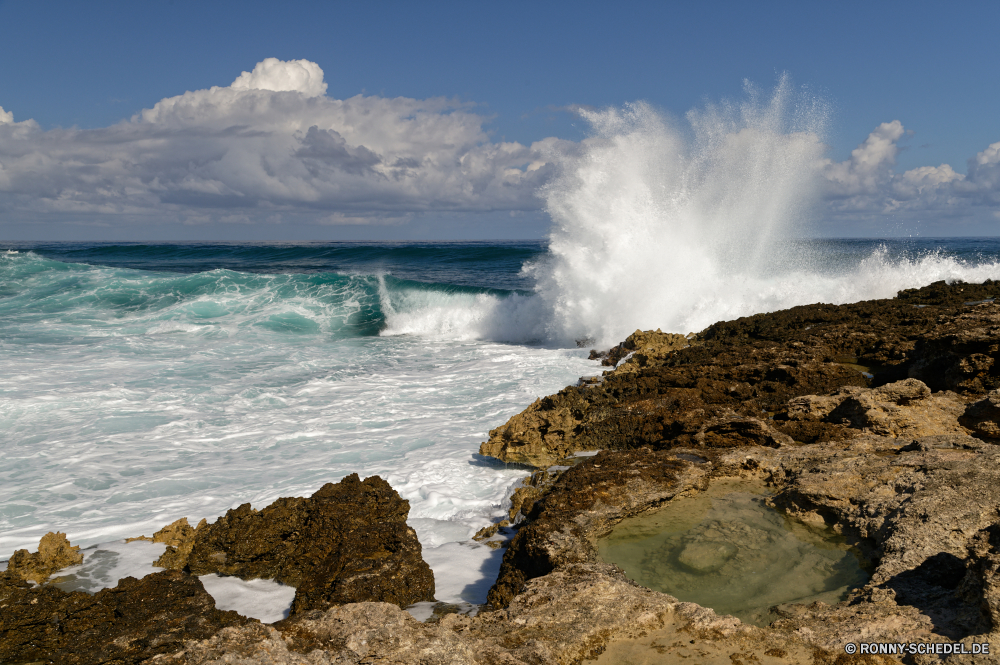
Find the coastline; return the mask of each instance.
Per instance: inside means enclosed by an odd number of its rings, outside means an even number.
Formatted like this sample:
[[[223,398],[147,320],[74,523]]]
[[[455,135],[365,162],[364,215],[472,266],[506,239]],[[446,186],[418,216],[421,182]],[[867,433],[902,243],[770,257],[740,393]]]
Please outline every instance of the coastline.
[[[896,299],[837,306],[813,305],[714,324],[691,339],[648,332],[632,336],[608,355],[609,369],[601,377],[544,398],[493,431],[481,450],[504,461],[530,464],[545,472],[521,494],[513,517],[517,527],[485,611],[474,617],[447,614],[419,624],[397,605],[347,602],[327,610],[310,609],[270,627],[251,621],[223,628],[153,662],[208,663],[238,651],[248,662],[305,662],[305,654],[320,648],[330,662],[357,662],[376,657],[403,660],[422,649],[431,662],[575,662],[644,645],[657,653],[698,654],[705,659],[753,656],[762,662],[800,662],[806,653],[816,662],[878,662],[844,657],[848,641],[974,643],[990,641],[1000,618],[995,589],[997,517],[1000,512],[1000,450],[995,444],[1000,406],[991,401],[1000,381],[997,363],[1000,308],[993,300],[1000,288],[990,282],[980,285],[939,283],[903,292]],[[777,622],[763,629],[639,586],[597,556],[595,542],[628,516],[649,512],[678,495],[702,492],[717,478],[755,479],[773,488],[772,505],[797,521],[831,526],[869,558],[874,571],[870,582],[839,604],[780,607]],[[681,633],[692,638],[679,646],[669,641]],[[602,448],[598,455],[578,458],[575,453]]]

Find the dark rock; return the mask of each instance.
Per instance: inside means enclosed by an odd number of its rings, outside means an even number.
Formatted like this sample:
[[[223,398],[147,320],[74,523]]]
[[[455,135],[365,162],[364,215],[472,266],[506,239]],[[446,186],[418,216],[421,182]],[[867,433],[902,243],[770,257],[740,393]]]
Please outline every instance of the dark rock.
[[[808,420],[823,421],[839,401],[818,417],[797,417],[789,400],[803,396],[825,396],[839,389],[878,387],[914,378],[923,384],[921,391],[951,391],[964,401],[1000,387],[1000,306],[987,299],[1000,289],[992,282],[980,285],[939,283],[904,293],[897,299],[870,301],[840,306],[816,304],[714,324],[682,345],[665,341],[661,350],[638,351],[638,337],[667,337],[655,331],[634,334],[601,362],[614,365],[632,351],[634,356],[615,370],[606,372],[602,383],[585,387],[571,387],[538,401],[491,433],[479,452],[505,461],[545,467],[576,451],[592,449],[627,449],[722,444],[728,446],[755,445],[765,438],[779,443],[784,435],[805,444],[837,438],[839,422],[828,422],[828,426],[787,425],[787,421]],[[877,400],[906,406],[927,396],[926,392],[910,395],[884,395]],[[861,412],[872,410],[860,404],[853,422],[862,422]],[[764,430],[748,426],[749,418],[764,422]]]
[[[433,573],[421,557],[421,547],[414,531],[405,524],[410,505],[377,475],[361,481],[355,473],[336,483],[328,483],[309,498],[282,498],[260,511],[253,510],[248,503],[230,511],[214,523],[199,529],[186,565],[191,574],[218,573],[248,579],[273,579],[297,588],[292,613],[352,602],[370,601],[389,602],[401,606],[433,599],[434,587]]]
[[[995,439],[1000,438],[1000,390],[996,390],[989,393],[986,399],[981,400],[969,405],[964,413],[959,419],[960,423],[971,430],[978,436],[989,439]]]
[[[669,452],[641,449],[621,452],[605,451],[586,459],[563,473],[542,498],[537,500],[527,514],[528,520],[513,539],[504,556],[497,582],[488,593],[489,607],[496,609],[506,607],[529,580],[548,574],[559,564],[596,562],[596,553],[591,544],[593,534],[648,506],[668,499],[703,476],[700,465]]]
[[[117,586],[92,595],[82,592],[66,592],[51,586],[32,586],[5,571],[0,574],[0,663],[32,662],[83,665],[102,663],[129,664],[182,649],[186,640],[205,639],[227,626],[240,626],[252,621],[233,612],[216,610],[214,601],[197,578],[178,571],[166,571],[149,575],[141,580],[129,577],[120,580]]]

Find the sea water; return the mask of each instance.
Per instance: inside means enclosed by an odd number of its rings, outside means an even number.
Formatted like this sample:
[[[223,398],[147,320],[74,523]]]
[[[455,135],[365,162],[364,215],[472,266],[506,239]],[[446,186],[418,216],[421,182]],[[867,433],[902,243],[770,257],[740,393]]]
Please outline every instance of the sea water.
[[[435,575],[437,600],[472,607],[484,601],[503,553],[470,540],[476,530],[504,516],[513,485],[527,472],[476,454],[487,433],[538,399],[603,368],[586,358],[589,345],[607,349],[638,328],[688,333],[720,320],[814,302],[840,303],[884,297],[938,280],[1000,280],[1000,243],[995,239],[812,240],[808,217],[817,197],[813,165],[821,149],[822,108],[796,97],[784,81],[772,94],[690,112],[683,127],[641,104],[586,114],[594,133],[540,194],[553,224],[547,240],[526,242],[219,244],[0,243],[0,560],[19,548],[33,549],[46,531],[63,531],[95,561],[138,561],[117,539],[151,533],[180,517],[211,520],[243,502],[261,508],[280,496],[306,496],[350,473],[383,476],[410,504],[410,520]]]
[[[350,473],[382,476],[411,504],[410,518],[436,576],[438,600],[472,606],[484,601],[503,553],[470,540],[475,531],[503,517],[512,487],[527,472],[476,454],[489,430],[538,399],[601,369],[582,348],[544,337],[545,322],[529,315],[545,311],[531,274],[522,268],[552,259],[545,242],[245,245],[11,244],[0,255],[0,422],[4,440],[0,480],[0,556],[7,558],[18,547],[33,550],[46,531],[62,530],[93,559],[94,570],[80,574],[96,590],[147,561],[116,539],[151,533],[180,517],[211,520],[243,502],[261,508],[280,496],[306,496]],[[869,283],[869,297],[943,278],[996,278],[1000,242],[988,239],[848,240],[796,241],[807,250],[830,258],[813,277],[815,285]],[[819,292],[781,305],[827,299]]]
[[[763,487],[750,482],[722,480],[712,484],[707,492],[676,498],[655,512],[626,519],[597,544],[601,558],[622,568],[630,579],[650,588],[714,609],[717,613],[738,616],[742,621],[764,627],[778,617],[770,608],[787,603],[838,602],[870,578],[861,565],[861,558],[831,529],[816,528],[794,520],[767,506]]]

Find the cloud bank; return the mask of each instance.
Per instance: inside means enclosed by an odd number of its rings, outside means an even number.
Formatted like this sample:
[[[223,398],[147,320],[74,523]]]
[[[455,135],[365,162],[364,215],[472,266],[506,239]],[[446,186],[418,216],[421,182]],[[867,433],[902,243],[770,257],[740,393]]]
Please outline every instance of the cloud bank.
[[[267,58],[226,86],[193,91],[165,99],[129,119],[104,129],[41,129],[34,120],[15,121],[14,113],[0,108],[0,223],[47,220],[120,224],[179,222],[191,224],[224,222],[359,225],[400,222],[421,214],[539,212],[544,206],[538,192],[567,164],[587,154],[587,143],[547,138],[529,145],[493,141],[484,128],[491,118],[476,112],[476,106],[442,98],[420,99],[358,95],[344,100],[329,98],[322,68],[310,61]],[[823,158],[818,165],[824,201],[817,215],[828,220],[827,232],[841,224],[864,236],[864,224],[883,218],[997,221],[1000,216],[1000,141],[969,159],[966,175],[945,164],[895,172],[899,143],[906,133],[899,120],[880,124],[842,163]]]
[[[1000,142],[993,143],[968,161],[967,174],[958,173],[948,164],[918,167],[901,173],[895,172],[896,158],[900,150],[898,143],[905,134],[902,122],[896,120],[879,125],[851,154],[851,158],[843,162],[824,161],[821,171],[825,187],[825,196],[830,211],[842,217],[884,215],[967,217],[982,213],[993,213],[994,217],[1000,219],[995,213],[1000,210]]]
[[[42,130],[33,120],[14,122],[13,114],[0,109],[0,212],[146,216],[194,222],[234,215],[248,221],[276,219],[287,213],[308,215],[314,222],[390,218],[421,211],[520,211],[540,208],[536,192],[559,159],[576,148],[573,143],[549,138],[527,147],[518,143],[492,142],[483,127],[488,118],[474,112],[472,106],[441,98],[423,100],[359,95],[343,101],[327,97],[322,68],[308,60],[280,61],[270,57],[229,84],[165,99],[127,120],[107,128]]]

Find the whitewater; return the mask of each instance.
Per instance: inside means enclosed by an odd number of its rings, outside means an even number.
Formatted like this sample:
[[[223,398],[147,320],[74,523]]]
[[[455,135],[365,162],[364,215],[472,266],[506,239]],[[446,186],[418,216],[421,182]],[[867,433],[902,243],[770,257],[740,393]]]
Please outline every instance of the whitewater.
[[[693,333],[718,320],[814,302],[842,303],[887,296],[936,281],[1000,279],[1000,243],[997,239],[811,240],[806,222],[816,197],[812,167],[820,151],[821,109],[804,104],[781,85],[774,95],[700,109],[679,124],[640,104],[589,114],[594,131],[579,155],[542,193],[553,224],[548,240],[526,242],[218,244],[0,243],[0,429],[4,436],[0,483],[0,561],[22,547],[33,551],[46,531],[62,531],[88,552],[81,589],[113,585],[119,576],[145,571],[155,555],[149,542],[126,547],[119,539],[151,533],[180,517],[211,520],[245,502],[259,509],[281,496],[306,496],[350,473],[383,476],[411,505],[409,521],[436,576],[437,600],[476,608],[495,578],[503,552],[472,541],[475,531],[504,517],[514,484],[528,472],[476,454],[489,432],[538,398],[603,369],[587,358],[590,347],[607,348],[638,328]],[[279,598],[259,615],[273,618],[287,591],[261,587],[251,593]],[[238,593],[227,580],[205,581],[217,599]]]

